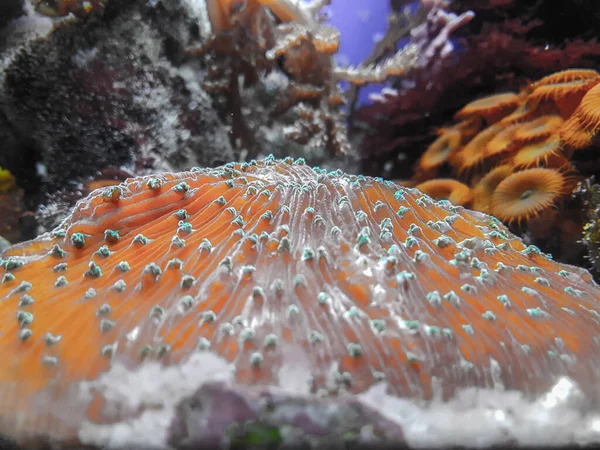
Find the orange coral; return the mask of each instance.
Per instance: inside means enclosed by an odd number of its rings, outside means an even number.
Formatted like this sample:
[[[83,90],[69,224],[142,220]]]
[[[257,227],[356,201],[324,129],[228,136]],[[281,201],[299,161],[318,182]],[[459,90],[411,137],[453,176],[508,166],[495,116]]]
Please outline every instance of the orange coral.
[[[593,144],[596,134],[592,131],[586,129],[581,122],[581,118],[577,115],[572,115],[563,125],[559,130],[559,134],[561,141],[566,148],[571,152],[589,147]]]
[[[277,384],[285,349],[292,345],[303,353],[314,391],[334,395],[343,391],[360,392],[385,379],[392,393],[430,399],[435,376],[447,397],[460,387],[501,385],[529,393],[543,391],[561,376],[569,374],[585,388],[597,384],[596,364],[598,349],[593,340],[579,337],[597,335],[600,328],[593,313],[599,306],[600,290],[586,271],[556,263],[534,247],[526,246],[495,219],[443,202],[435,202],[418,191],[381,180],[310,168],[301,162],[268,160],[130,180],[94,193],[78,203],[72,214],[54,231],[9,249],[3,256],[3,278],[0,287],[0,320],[2,328],[0,378],[3,402],[0,411],[2,432],[23,438],[30,431],[62,439],[76,436],[78,422],[64,421],[65,410],[82,411],[79,420],[126,419],[137,412],[110,409],[112,398],[104,398],[107,410],[77,393],[100,375],[121,363],[124,373],[155,360],[175,368],[196,352],[212,352],[234,364],[236,380],[242,384]],[[96,412],[92,418],[85,413],[88,404]],[[494,379],[486,375],[492,360]]]
[[[538,99],[543,101],[552,100],[557,107],[560,113],[563,117],[569,117],[573,112],[589,89],[598,84],[600,79],[585,79],[552,84],[545,84],[534,89],[530,96],[534,100]]]
[[[503,158],[509,153],[516,149],[517,143],[514,138],[515,131],[521,126],[518,124],[512,124],[514,125],[509,125],[502,129],[499,124],[498,130],[501,130],[486,144],[484,152],[486,158],[494,158],[498,157]]]
[[[482,118],[477,116],[473,116],[472,118],[466,119],[451,127],[445,128],[440,128],[438,131],[438,135],[442,135],[449,132],[459,132],[461,139],[461,143],[464,144],[470,140],[484,128],[484,122]]]
[[[563,156],[560,137],[556,135],[549,135],[546,139],[528,144],[518,150],[512,159],[512,163],[516,169],[520,169],[541,166],[558,168],[569,165],[569,161]]]
[[[421,157],[417,165],[416,172],[422,176],[430,176],[441,166],[445,163],[455,150],[459,148],[461,144],[461,134],[458,130],[450,129],[445,132],[432,143]]]
[[[563,119],[557,115],[544,115],[525,123],[524,123],[517,127],[513,136],[516,141],[522,143],[529,143],[531,142],[545,139],[552,135],[556,134],[556,130],[564,123]]]
[[[512,124],[525,121],[530,120],[536,116],[541,110],[548,109],[548,104],[542,105],[539,100],[533,100],[527,97],[513,112],[502,118],[498,123],[502,125]]]
[[[491,212],[492,196],[498,184],[514,172],[514,166],[507,164],[496,167],[482,177],[474,186],[472,190],[473,194],[473,209],[489,213]]]
[[[498,183],[514,172],[533,168],[560,169],[560,173],[552,171],[538,173],[556,173],[553,179],[567,171],[578,172],[578,155],[575,151],[597,145],[600,125],[600,74],[594,70],[574,69],[551,74],[521,90],[520,94],[510,93],[495,95],[469,103],[454,116],[462,121],[439,130],[442,137],[451,130],[461,134],[461,145],[453,150],[447,159],[456,177],[456,181],[471,186],[473,197],[472,208],[488,212],[493,211],[491,204],[494,190],[499,188]],[[527,210],[516,215],[516,220],[509,211],[497,211],[498,216],[510,223],[521,221],[525,222],[542,211],[538,208],[550,207],[554,202],[536,203],[532,213]],[[421,183],[434,178],[437,174],[418,170],[412,178]],[[512,175],[511,180],[528,180],[526,175]],[[469,129],[476,132],[468,137],[461,133],[462,129]],[[532,201],[515,203],[520,207],[542,197],[536,196]],[[506,195],[511,196],[510,192],[501,192],[496,196]],[[593,167],[593,163],[583,161],[589,167]]]
[[[438,200],[448,200],[454,204],[464,206],[468,205],[472,200],[472,195],[471,190],[468,186],[453,179],[433,179],[419,184],[414,187],[420,191]]]
[[[600,84],[598,84],[588,91],[582,99],[574,114],[579,120],[586,131],[596,134],[600,127]]]
[[[498,125],[493,125],[478,134],[462,148],[451,155],[450,162],[460,176],[468,176],[472,175],[482,168],[486,156],[486,147],[490,142],[503,128]]]
[[[498,184],[492,196],[492,213],[501,220],[511,223],[525,221],[556,204],[559,199],[568,192],[569,182],[563,174],[553,169],[539,168],[534,168],[513,173]]]
[[[532,85],[533,90],[545,86],[578,81],[595,80],[600,78],[600,75],[597,71],[589,69],[567,69],[546,76],[534,83]]]
[[[463,119],[478,116],[484,117],[487,121],[491,125],[516,109],[521,102],[519,95],[513,92],[506,92],[479,99],[466,105],[455,114],[456,119]]]

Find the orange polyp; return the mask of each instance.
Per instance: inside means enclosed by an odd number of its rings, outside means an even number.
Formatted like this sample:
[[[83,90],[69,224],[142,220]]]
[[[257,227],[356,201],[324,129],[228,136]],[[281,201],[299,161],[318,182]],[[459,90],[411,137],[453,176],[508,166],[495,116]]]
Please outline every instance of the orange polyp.
[[[473,209],[489,213],[491,212],[492,195],[498,184],[514,172],[514,166],[507,164],[496,167],[493,169],[480,179],[474,186],[472,190],[473,194]]]
[[[521,104],[512,112],[503,118],[497,123],[500,125],[510,125],[530,120],[540,114],[540,110],[544,110],[547,109],[547,105],[543,104],[538,100],[535,101],[526,97]]]
[[[573,114],[573,116],[577,117],[584,130],[595,135],[600,128],[600,84],[596,84],[593,88],[586,92],[577,108]]]
[[[560,116],[556,115],[545,115],[523,124],[517,127],[514,133],[514,138],[517,142],[525,144],[545,139],[557,132],[564,122]]]
[[[600,75],[597,71],[590,69],[566,69],[568,70],[559,71],[543,77],[532,85],[533,89],[543,86],[582,80],[591,80],[600,79]]]
[[[464,119],[479,116],[485,118],[489,126],[512,112],[519,106],[521,99],[519,95],[513,92],[506,92],[485,97],[472,102],[466,105],[456,113],[455,118],[460,119]]]
[[[511,152],[516,149],[518,145],[514,138],[515,131],[519,128],[520,124],[512,124],[514,125],[509,125],[499,131],[487,144],[484,151],[486,158],[502,158],[506,156],[506,154]]]
[[[512,163],[516,169],[521,169],[541,166],[558,168],[569,165],[569,161],[562,155],[562,147],[560,139],[557,135],[552,135],[541,141],[537,142],[533,142],[521,148],[512,159]]]
[[[586,129],[582,123],[582,119],[578,114],[573,114],[562,126],[559,130],[559,135],[562,143],[570,152],[574,151],[584,149],[592,145],[595,137],[595,133]]]
[[[269,160],[131,180],[120,184],[121,196],[106,204],[102,190],[83,199],[57,231],[8,249],[3,256],[4,283],[0,284],[0,349],[4,362],[0,367],[2,433],[23,438],[31,427],[61,440],[75,436],[77,430],[37,406],[38,394],[57,399],[51,406],[65,405],[65,393],[114,369],[120,361],[132,370],[157,361],[166,366],[179,367],[199,352],[213,352],[235,366],[235,380],[241,385],[278,385],[277,375],[285,360],[284,349],[291,345],[304,352],[314,391],[326,389],[332,395],[363,392],[384,377],[392,394],[430,399],[433,376],[443,381],[444,396],[449,397],[462,387],[493,387],[484,375],[491,357],[499,362],[505,387],[530,393],[543,391],[559,377],[567,374],[582,382],[597,381],[594,370],[599,350],[592,340],[578,337],[596,335],[600,329],[591,310],[599,309],[600,289],[585,271],[557,263],[517,239],[497,219],[443,202],[436,202],[419,191],[377,179],[309,168],[301,162]],[[87,403],[82,397],[75,402],[89,414],[80,418],[100,423],[106,420],[102,396]],[[573,372],[562,366],[541,372],[538,367],[552,367],[549,352],[577,356]],[[85,243],[76,249],[74,231],[86,231]],[[340,379],[332,384],[330,372],[335,365]],[[566,349],[557,348],[557,336],[566,343]],[[60,276],[66,277],[67,284],[55,286]],[[530,346],[530,355],[523,352],[520,345]],[[543,306],[543,317],[532,311]],[[519,266],[539,268],[522,272]],[[549,285],[535,282],[541,276]],[[33,332],[23,340],[23,330]],[[574,316],[561,308],[575,309]],[[499,262],[507,268],[496,272]],[[160,178],[162,187],[151,181]],[[567,269],[573,276],[560,275]],[[539,298],[526,289],[535,289]]]
[[[568,179],[557,170],[544,168],[534,168],[513,173],[498,184],[492,196],[492,212],[500,219],[509,223],[525,221],[537,215],[541,212],[555,205],[558,200],[568,191]]]
[[[470,188],[464,184],[452,179],[434,179],[417,185],[416,188],[436,199],[441,200],[445,199],[457,205],[463,206],[471,202],[472,196]]]
[[[478,134],[461,149],[453,154],[450,159],[450,163],[459,175],[469,176],[477,173],[482,166],[486,157],[486,150],[487,146],[497,134],[501,132],[503,128],[499,125],[493,125]]]
[[[600,82],[600,78],[595,78],[591,79],[584,79],[559,82],[552,84],[542,84],[535,88],[529,97],[533,100],[537,100],[546,101],[550,100],[556,104],[562,117],[567,118],[572,114],[580,103],[582,99],[591,88]]]
[[[434,141],[420,158],[416,168],[417,173],[430,174],[435,173],[435,171],[447,161],[452,154],[460,148],[461,142],[461,133],[457,130],[448,130]]]

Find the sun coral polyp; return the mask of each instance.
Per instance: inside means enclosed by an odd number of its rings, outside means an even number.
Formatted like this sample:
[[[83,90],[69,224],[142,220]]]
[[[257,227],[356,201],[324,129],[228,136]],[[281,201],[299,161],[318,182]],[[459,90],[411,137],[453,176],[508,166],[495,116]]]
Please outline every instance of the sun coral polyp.
[[[521,102],[519,94],[511,92],[506,92],[479,99],[466,105],[455,114],[456,119],[463,119],[475,116],[479,116],[484,117],[489,125],[491,125],[517,108]]]
[[[546,76],[535,82],[531,85],[533,90],[545,86],[571,82],[576,81],[583,81],[600,79],[600,75],[597,71],[589,69],[568,69],[556,72]]]
[[[596,134],[600,128],[600,84],[597,84],[585,94],[573,115],[577,117],[586,131]]]
[[[509,223],[526,221],[536,216],[541,212],[555,205],[563,196],[569,192],[569,181],[567,177],[557,170],[545,168],[534,168],[516,172],[510,175],[497,185],[492,196],[492,213],[501,220]]]
[[[600,79],[587,79],[571,81],[553,84],[545,84],[534,89],[530,96],[534,100],[546,101],[550,100],[557,106],[561,116],[566,117],[570,116],[581,101],[584,95],[594,86],[600,82]]]
[[[461,133],[457,130],[451,129],[446,131],[432,143],[421,157],[416,167],[417,177],[429,177],[436,172],[461,145]]]
[[[501,160],[507,157],[507,155],[514,151],[517,147],[518,143],[514,138],[515,131],[519,128],[519,124],[515,124],[511,125],[505,126],[503,129],[501,124],[496,128],[497,132],[485,146],[484,151],[484,157],[488,159],[492,158],[497,160]]]
[[[554,134],[556,134],[556,130],[564,123],[563,119],[557,115],[543,115],[531,121],[521,124],[516,128],[513,136],[514,140],[520,143],[528,143],[545,139]]]
[[[450,162],[459,176],[469,177],[479,172],[483,167],[484,162],[487,156],[486,152],[486,148],[491,141],[503,130],[499,125],[493,125],[478,134],[463,147],[452,154],[450,158]]]
[[[477,181],[472,190],[473,196],[473,201],[472,208],[476,210],[491,213],[492,196],[498,184],[514,172],[514,168],[510,163],[496,167],[482,177],[479,181]]]
[[[589,130],[583,125],[580,117],[574,114],[567,120],[559,130],[559,134],[561,141],[568,152],[572,153],[577,150],[581,150],[590,147],[593,143],[596,137],[596,133],[592,130]]]
[[[424,193],[438,200],[448,200],[456,205],[467,206],[472,200],[472,195],[471,190],[468,186],[453,179],[433,179],[416,185],[415,188]]]
[[[585,270],[560,264],[512,235],[498,220],[378,179],[310,168],[302,162],[267,160],[133,179],[95,192],[77,204],[71,215],[52,232],[9,249],[3,256],[0,290],[0,343],[1,431],[15,437],[34,432],[60,438],[73,437],[79,423],[64,421],[65,411],[78,411],[79,420],[102,420],[103,414],[127,418],[137,412],[110,409],[111,398],[103,399],[109,409],[95,408],[89,397],[77,395],[92,380],[123,362],[125,372],[155,360],[175,368],[196,352],[213,352],[234,365],[237,382],[243,385],[277,384],[290,347],[303,354],[312,392],[324,395],[362,391],[382,381],[397,395],[426,399],[432,397],[434,376],[446,398],[462,387],[501,385],[530,394],[545,390],[564,374],[573,377],[584,389],[597,385],[598,342],[593,338],[600,330],[595,313],[599,308],[600,289]]]
[[[563,156],[562,151],[562,146],[559,135],[551,135],[545,139],[537,142],[533,142],[524,146],[517,151],[511,161],[515,168],[520,169],[542,166],[553,168],[559,168],[570,165],[568,159]]]

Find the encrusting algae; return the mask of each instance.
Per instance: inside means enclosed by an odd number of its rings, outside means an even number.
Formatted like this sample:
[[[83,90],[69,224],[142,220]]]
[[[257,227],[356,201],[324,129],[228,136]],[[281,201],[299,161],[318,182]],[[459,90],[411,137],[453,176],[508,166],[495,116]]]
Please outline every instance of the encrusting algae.
[[[323,396],[363,392],[378,382],[386,382],[392,394],[429,400],[439,384],[446,399],[462,387],[503,387],[533,394],[545,391],[559,376],[568,375],[586,390],[593,390],[599,371],[600,290],[587,271],[558,263],[534,247],[525,245],[493,217],[465,209],[384,180],[307,167],[302,161],[268,159],[262,161],[130,179],[118,185],[97,190],[78,203],[70,216],[54,231],[8,249],[3,256],[0,290],[1,365],[2,431],[54,429],[47,409],[36,407],[40,397],[58,398],[81,381],[94,379],[118,361],[132,368],[154,359],[175,366],[195,352],[214,352],[235,365],[237,381],[243,385],[277,385],[285,347],[293,345],[304,349],[312,378],[312,392]],[[100,421],[102,413],[92,404],[88,416]]]

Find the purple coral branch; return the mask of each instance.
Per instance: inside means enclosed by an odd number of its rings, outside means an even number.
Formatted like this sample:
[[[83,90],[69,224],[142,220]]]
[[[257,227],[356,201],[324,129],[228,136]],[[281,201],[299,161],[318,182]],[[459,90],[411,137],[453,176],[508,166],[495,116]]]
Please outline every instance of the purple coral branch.
[[[452,53],[454,46],[450,39],[451,34],[467,23],[475,16],[471,10],[459,15],[445,11],[449,1],[443,0],[435,0],[431,1],[423,1],[420,6],[428,11],[425,21],[411,30],[409,43],[391,57],[376,65],[360,65],[356,67],[336,68],[335,75],[340,80],[345,80],[360,86],[369,83],[384,83],[389,77],[406,75],[413,70],[428,66],[439,67],[441,60],[448,57]]]
[[[475,15],[473,11],[468,11],[459,15],[446,11],[449,2],[437,0],[439,1],[423,1],[424,7],[429,8],[426,21],[420,25],[411,30],[411,43],[421,49],[419,61],[419,67],[423,67],[431,65],[439,68],[439,60],[446,58],[454,51],[454,45],[450,39],[451,35],[458,29],[462,27],[471,21]]]

